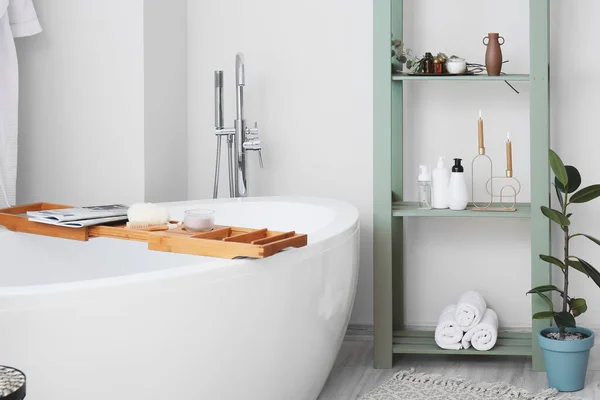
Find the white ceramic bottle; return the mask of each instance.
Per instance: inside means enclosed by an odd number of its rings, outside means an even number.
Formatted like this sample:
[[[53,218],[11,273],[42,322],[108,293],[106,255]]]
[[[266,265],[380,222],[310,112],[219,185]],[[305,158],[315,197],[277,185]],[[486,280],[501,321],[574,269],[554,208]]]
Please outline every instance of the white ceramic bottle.
[[[437,209],[448,209],[448,189],[450,178],[450,172],[448,168],[445,168],[444,164],[445,158],[443,157],[439,157],[437,167],[432,172],[432,208]]]
[[[457,211],[466,209],[468,198],[467,187],[464,175],[464,169],[461,163],[462,159],[458,158],[454,158],[455,164],[452,168],[452,171],[448,188],[448,205],[451,210],[455,210]]]

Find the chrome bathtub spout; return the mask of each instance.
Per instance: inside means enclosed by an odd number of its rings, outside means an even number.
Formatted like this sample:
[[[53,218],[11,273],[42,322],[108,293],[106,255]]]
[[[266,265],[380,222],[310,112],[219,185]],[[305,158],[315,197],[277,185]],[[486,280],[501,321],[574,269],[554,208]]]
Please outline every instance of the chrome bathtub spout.
[[[215,133],[217,137],[217,151],[215,171],[215,179],[213,193],[213,198],[217,198],[220,167],[221,137],[225,135],[228,141],[228,162],[230,197],[244,197],[248,196],[247,177],[247,151],[258,151],[260,167],[263,168],[262,151],[257,123],[254,124],[254,128],[247,128],[244,116],[244,99],[245,71],[244,56],[240,52],[236,56],[236,115],[233,128],[225,128],[223,122],[223,71],[215,71]]]

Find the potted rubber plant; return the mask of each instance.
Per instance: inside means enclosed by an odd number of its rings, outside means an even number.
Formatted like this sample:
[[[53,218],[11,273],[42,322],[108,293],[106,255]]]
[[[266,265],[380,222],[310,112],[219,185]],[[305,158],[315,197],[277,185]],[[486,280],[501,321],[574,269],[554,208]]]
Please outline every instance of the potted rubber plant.
[[[565,165],[555,151],[549,150],[549,162],[555,178],[553,183],[561,210],[541,206],[541,211],[548,219],[560,226],[564,240],[564,250],[561,258],[548,255],[540,255],[541,259],[559,268],[563,275],[562,289],[552,284],[533,288],[527,293],[540,296],[548,305],[549,311],[539,312],[533,315],[534,319],[552,319],[556,325],[542,330],[538,334],[538,341],[542,349],[548,378],[549,386],[562,391],[575,391],[583,389],[589,356],[589,352],[593,345],[595,336],[593,331],[576,326],[575,318],[588,310],[585,299],[572,296],[569,290],[569,276],[572,270],[584,274],[600,287],[600,272],[587,261],[570,253],[570,241],[575,240],[587,239],[600,246],[600,240],[590,235],[576,232],[571,225],[571,206],[591,201],[600,196],[600,185],[596,184],[580,189],[581,177],[575,166]],[[552,293],[560,294],[562,306],[560,310],[555,311],[551,297]]]

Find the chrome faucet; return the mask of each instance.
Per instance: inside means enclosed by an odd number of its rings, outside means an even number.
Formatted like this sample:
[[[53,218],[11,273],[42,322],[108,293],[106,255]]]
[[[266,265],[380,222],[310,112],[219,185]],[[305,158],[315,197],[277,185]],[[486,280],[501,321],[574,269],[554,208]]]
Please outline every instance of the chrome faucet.
[[[256,121],[253,128],[247,128],[244,116],[244,99],[245,73],[244,56],[240,52],[236,56],[236,115],[233,128],[225,128],[223,121],[223,71],[215,71],[214,75],[215,87],[215,133],[217,137],[217,149],[213,198],[217,198],[220,168],[221,140],[223,136],[227,136],[228,152],[228,164],[230,197],[244,197],[248,196],[247,177],[247,168],[246,157],[248,151],[258,151],[260,167],[263,168],[262,151],[258,127]]]

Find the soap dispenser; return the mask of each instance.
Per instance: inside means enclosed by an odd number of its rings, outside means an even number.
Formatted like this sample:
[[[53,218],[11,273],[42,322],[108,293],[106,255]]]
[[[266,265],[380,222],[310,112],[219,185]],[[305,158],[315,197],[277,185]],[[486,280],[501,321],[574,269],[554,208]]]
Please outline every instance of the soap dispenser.
[[[450,177],[450,171],[444,165],[445,157],[439,157],[437,168],[432,171],[432,208],[437,209],[448,209],[448,189]]]
[[[432,208],[431,203],[431,187],[432,189],[431,175],[429,171],[429,167],[425,165],[419,165],[418,186],[418,209],[428,210]]]
[[[451,210],[455,210],[457,211],[466,209],[468,198],[467,187],[464,175],[464,167],[461,165],[462,159],[458,158],[454,158],[455,163],[453,167],[448,188],[448,205]]]

